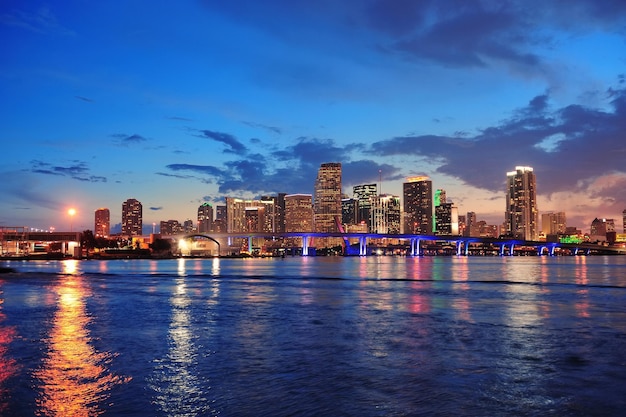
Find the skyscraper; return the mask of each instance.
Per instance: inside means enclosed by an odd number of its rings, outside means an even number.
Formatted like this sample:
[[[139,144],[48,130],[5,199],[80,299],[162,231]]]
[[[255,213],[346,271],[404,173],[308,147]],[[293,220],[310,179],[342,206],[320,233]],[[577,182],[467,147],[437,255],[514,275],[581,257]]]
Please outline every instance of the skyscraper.
[[[365,222],[368,226],[369,230],[374,230],[372,226],[370,212],[372,204],[371,199],[377,196],[377,184],[364,184],[362,185],[353,186],[353,198],[358,202],[356,223]]]
[[[435,234],[440,235],[459,235],[459,229],[458,208],[452,203],[442,203],[437,205],[435,209],[436,225]]]
[[[140,236],[142,233],[142,205],[137,199],[129,199],[122,204],[122,234],[126,236]]]
[[[97,237],[102,237],[107,238],[110,234],[110,212],[108,208],[100,208],[95,211],[95,218],[94,235]]]
[[[313,223],[312,200],[312,196],[309,194],[293,194],[284,196],[285,206],[285,232],[309,232],[313,230],[312,223]]]
[[[551,212],[542,214],[542,231],[545,236],[551,235],[564,234],[566,229],[566,217],[564,212],[560,212],[554,213]]]
[[[625,233],[626,235],[626,209],[624,209],[622,215],[623,213],[623,233]]]
[[[246,200],[238,198],[226,197],[226,206],[227,214],[226,216],[228,232],[245,232],[249,231],[260,232],[275,232],[275,201],[271,198],[263,200]]]
[[[337,232],[338,230],[335,220],[336,215],[341,219],[342,213],[341,206],[342,192],[342,172],[341,163],[325,163],[320,165],[314,187],[313,207],[314,219],[314,232]]]
[[[371,227],[370,231],[374,233],[391,234],[400,234],[401,222],[400,197],[389,195],[380,195],[371,198]]]
[[[208,233],[213,231],[213,207],[207,201],[198,207],[197,213],[197,217],[198,233]]]
[[[425,176],[407,178],[407,182],[403,183],[404,211],[404,233],[413,234],[431,235],[433,232],[433,223],[434,219],[433,214],[433,200],[432,181]]]
[[[506,204],[505,223],[506,233],[520,239],[531,240],[537,240],[538,232],[538,213],[536,195],[536,180],[532,167],[516,166],[515,171],[507,172],[507,180],[508,188],[506,198]]]

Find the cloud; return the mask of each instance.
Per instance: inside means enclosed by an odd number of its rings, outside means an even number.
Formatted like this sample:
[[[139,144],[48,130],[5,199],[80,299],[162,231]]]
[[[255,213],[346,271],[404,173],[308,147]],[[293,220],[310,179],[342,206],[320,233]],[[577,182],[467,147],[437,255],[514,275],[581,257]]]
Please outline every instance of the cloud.
[[[619,179],[626,171],[626,143],[623,138],[623,133],[626,129],[626,90],[612,90],[610,95],[612,110],[608,111],[575,105],[549,110],[549,96],[543,95],[534,98],[523,108],[517,110],[512,117],[497,125],[485,128],[473,136],[460,137],[429,135],[397,137],[373,143],[368,152],[376,156],[410,155],[426,158],[436,164],[436,171],[456,178],[466,184],[494,192],[504,191],[505,173],[520,165],[528,165],[534,168],[538,183],[538,193],[546,195],[561,192],[577,192],[585,190],[589,181],[615,174]],[[619,187],[608,187],[621,204],[626,208],[626,194],[618,192]]]
[[[51,164],[43,161],[31,160],[32,168],[28,170],[33,173],[57,176],[65,176],[79,181],[88,182],[107,182],[107,178],[101,176],[89,175],[89,169],[84,162],[76,161],[73,165],[65,166],[54,166]]]
[[[147,139],[139,134],[135,134],[129,135],[121,133],[116,133],[118,134],[112,134],[111,137],[114,137],[119,144],[123,146],[127,146],[129,145],[136,144],[147,141]]]
[[[180,121],[188,122],[192,122],[194,120],[188,118],[175,116],[171,116],[169,117],[165,117],[169,120]]]
[[[208,130],[197,130],[201,133],[195,136],[205,138],[206,138],[225,144],[230,148],[223,151],[232,153],[241,154],[247,152],[247,148],[232,135],[225,133]]]
[[[163,209],[164,208],[160,206],[158,207],[150,207],[148,208],[152,211],[159,211]]]
[[[77,99],[86,102],[91,103],[95,102],[93,101],[95,100],[82,96],[75,95],[77,96],[73,96]]]
[[[263,129],[268,131],[272,133],[281,134],[282,134],[282,129],[278,127],[265,125],[263,124],[253,122],[243,121],[241,122],[246,125],[251,127]]]

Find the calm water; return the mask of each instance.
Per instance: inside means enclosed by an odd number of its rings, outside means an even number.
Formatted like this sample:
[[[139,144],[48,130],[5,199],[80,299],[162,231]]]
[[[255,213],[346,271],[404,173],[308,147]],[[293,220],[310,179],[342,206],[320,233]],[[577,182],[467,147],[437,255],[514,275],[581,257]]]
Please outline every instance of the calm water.
[[[165,260],[24,262],[8,264],[20,272],[0,275],[0,415],[117,416],[321,416],[514,415],[624,415],[626,407],[626,257],[438,257],[298,258],[277,259]]]

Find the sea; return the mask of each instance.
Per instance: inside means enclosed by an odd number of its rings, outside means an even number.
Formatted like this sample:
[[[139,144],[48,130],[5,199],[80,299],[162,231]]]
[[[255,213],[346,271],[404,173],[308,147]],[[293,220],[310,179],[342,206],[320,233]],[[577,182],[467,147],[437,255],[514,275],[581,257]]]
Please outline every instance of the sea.
[[[102,260],[17,261],[0,263],[14,272],[0,274],[0,416],[547,416],[623,416],[626,412],[626,256],[401,257],[373,256],[369,257],[297,257],[236,259]]]

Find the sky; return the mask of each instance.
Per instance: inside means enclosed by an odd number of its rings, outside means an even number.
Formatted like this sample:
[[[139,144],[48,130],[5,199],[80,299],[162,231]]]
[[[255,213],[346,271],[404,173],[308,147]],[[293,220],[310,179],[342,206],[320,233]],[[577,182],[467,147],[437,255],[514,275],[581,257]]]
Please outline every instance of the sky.
[[[320,163],[342,162],[344,192],[352,197],[352,185],[378,183],[382,192],[402,196],[402,183],[410,176],[429,175],[435,189],[443,189],[462,215],[470,210],[492,225],[504,221],[506,173],[518,166],[532,166],[537,179],[539,213],[565,211],[568,225],[587,231],[593,218],[614,218],[621,233],[621,215],[626,206],[626,5],[623,0],[480,1],[476,0],[348,0],[282,1],[276,0],[120,1],[94,2],[83,0],[52,2],[4,0],[0,2],[0,147],[0,225],[62,230],[93,230],[95,209],[109,207],[113,229],[120,226],[122,203],[132,197],[142,202],[144,226],[164,220],[196,220],[198,206],[205,202],[220,205],[226,196],[248,198],[280,193],[311,193]],[[70,207],[77,209],[74,218],[67,215]]]

